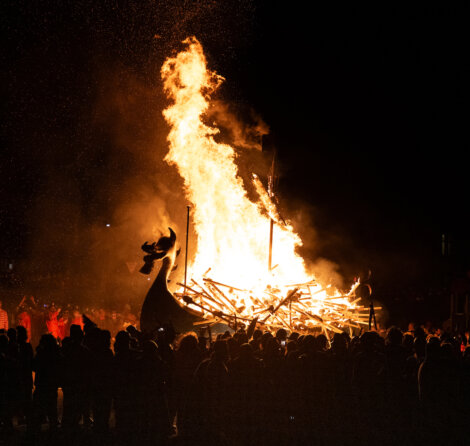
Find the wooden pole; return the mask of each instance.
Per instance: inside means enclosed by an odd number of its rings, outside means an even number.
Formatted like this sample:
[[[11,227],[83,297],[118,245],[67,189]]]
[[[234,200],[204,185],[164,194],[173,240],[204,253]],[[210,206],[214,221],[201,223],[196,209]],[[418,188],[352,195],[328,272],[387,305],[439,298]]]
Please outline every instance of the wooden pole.
[[[270,217],[270,224],[269,243],[268,266],[268,271],[271,272],[272,270],[272,254],[273,238],[274,220]],[[275,152],[274,152],[272,161],[271,172],[268,185],[268,196],[272,199],[274,195],[274,180],[275,158]]]
[[[187,209],[187,216],[186,235],[186,240],[185,257],[185,261],[184,280],[184,286],[186,290],[187,278],[187,270],[188,250],[189,230],[189,219],[190,207],[188,204]]]
[[[272,270],[272,254],[273,236],[273,232],[274,222],[272,218],[270,220],[270,227],[269,244],[269,248],[268,265],[268,269],[270,273]]]

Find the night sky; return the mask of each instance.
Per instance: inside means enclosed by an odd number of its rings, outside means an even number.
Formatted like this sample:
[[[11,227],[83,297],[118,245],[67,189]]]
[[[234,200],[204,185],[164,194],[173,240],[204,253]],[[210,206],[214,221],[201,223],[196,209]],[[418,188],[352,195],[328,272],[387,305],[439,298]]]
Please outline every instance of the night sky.
[[[167,103],[161,91],[159,71],[164,59],[180,48],[182,39],[193,34],[202,42],[211,68],[227,79],[216,98],[232,105],[240,117],[254,112],[271,128],[264,140],[267,159],[276,148],[279,174],[278,193],[281,211],[295,223],[306,240],[306,256],[330,259],[346,279],[370,267],[379,289],[435,282],[442,272],[441,234],[451,236],[456,269],[468,266],[468,163],[464,155],[468,145],[468,13],[463,5],[450,8],[426,6],[340,6],[329,2],[297,3],[265,1],[77,1],[66,4],[58,0],[40,2],[2,1],[2,91],[3,103],[0,196],[0,244],[3,258],[49,267],[79,260],[86,263],[92,245],[102,260],[124,232],[102,244],[104,225],[109,222],[130,231],[138,224],[124,226],[124,215],[138,202],[142,209],[153,194],[167,202],[180,194],[169,189],[178,182],[176,173],[167,173],[161,160],[166,152],[166,126],[160,113]],[[140,257],[141,235],[137,229],[123,255]],[[182,226],[185,202],[181,202],[167,213]],[[160,187],[151,189],[157,177]]]

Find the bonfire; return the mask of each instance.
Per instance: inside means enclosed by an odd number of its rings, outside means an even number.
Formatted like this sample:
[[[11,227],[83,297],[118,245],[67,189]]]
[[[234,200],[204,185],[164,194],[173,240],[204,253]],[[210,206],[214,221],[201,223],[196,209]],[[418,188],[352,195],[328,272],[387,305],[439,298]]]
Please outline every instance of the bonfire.
[[[179,284],[174,296],[183,305],[200,312],[206,324],[224,322],[231,325],[256,323],[272,330],[280,328],[304,332],[319,330],[329,333],[355,329],[368,324],[369,310],[360,304],[360,299],[355,295],[359,282],[354,283],[348,292],[342,292],[316,280],[297,251],[302,242],[290,223],[280,217],[273,199],[272,187],[266,189],[258,176],[253,175],[252,181],[258,197],[254,200],[249,198],[236,164],[237,151],[230,145],[218,142],[215,137],[220,131],[203,120],[213,94],[225,79],[208,69],[202,46],[195,37],[184,40],[185,49],[165,61],[161,71],[165,91],[171,103],[164,111],[164,116],[171,128],[168,136],[169,150],[164,161],[177,168],[184,181],[185,193],[192,206],[192,217],[197,240],[197,251],[188,267],[188,280]]]

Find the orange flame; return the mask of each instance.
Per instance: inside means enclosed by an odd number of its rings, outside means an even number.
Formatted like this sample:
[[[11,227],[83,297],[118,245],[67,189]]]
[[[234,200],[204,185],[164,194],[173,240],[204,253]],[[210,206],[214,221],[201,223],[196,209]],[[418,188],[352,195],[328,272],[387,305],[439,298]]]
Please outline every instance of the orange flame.
[[[197,240],[197,252],[189,269],[191,277],[198,283],[202,283],[207,269],[215,280],[234,285],[247,291],[230,297],[235,303],[234,307],[240,304],[245,308],[241,313],[246,316],[253,316],[253,295],[269,304],[274,297],[261,296],[269,283],[273,289],[289,291],[286,286],[293,283],[309,283],[315,296],[309,305],[309,310],[317,315],[326,312],[322,302],[327,296],[326,291],[308,274],[303,260],[295,251],[302,243],[290,224],[280,223],[276,209],[260,180],[254,175],[254,185],[259,197],[257,202],[250,201],[235,163],[236,153],[233,147],[215,141],[214,137],[220,130],[203,122],[203,117],[209,106],[211,96],[225,79],[208,69],[202,46],[195,37],[184,40],[187,49],[166,60],[161,70],[165,92],[172,103],[164,112],[164,116],[171,127],[168,138],[170,149],[164,161],[176,166],[184,181],[187,197],[194,207],[193,217]],[[268,272],[268,251],[270,217],[274,220],[273,264],[278,266]],[[349,308],[353,306],[345,297],[341,303]]]

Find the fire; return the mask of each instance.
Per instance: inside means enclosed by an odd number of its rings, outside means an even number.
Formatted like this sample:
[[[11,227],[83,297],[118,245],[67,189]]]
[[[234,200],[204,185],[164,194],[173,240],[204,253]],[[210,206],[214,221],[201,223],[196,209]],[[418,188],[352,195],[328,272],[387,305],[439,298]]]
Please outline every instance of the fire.
[[[205,317],[236,318],[247,320],[256,316],[273,326],[284,326],[291,329],[319,325],[328,328],[356,324],[359,318],[351,316],[359,307],[350,300],[351,292],[346,296],[323,287],[308,273],[304,261],[295,251],[303,243],[290,224],[280,221],[274,204],[258,178],[253,176],[254,187],[260,197],[255,203],[249,199],[235,163],[236,152],[230,145],[219,143],[213,138],[220,130],[207,124],[202,120],[210,104],[211,96],[225,79],[208,69],[202,46],[195,37],[185,39],[186,49],[166,60],[161,70],[165,92],[172,103],[163,113],[171,128],[168,138],[170,150],[164,160],[177,168],[184,181],[186,195],[193,206],[193,219],[197,236],[197,251],[189,269],[191,281],[175,295],[182,300],[184,294],[191,296],[190,305],[202,309]],[[268,271],[269,226],[274,219],[274,241],[271,264],[276,266]],[[290,294],[288,301],[282,302]]]

